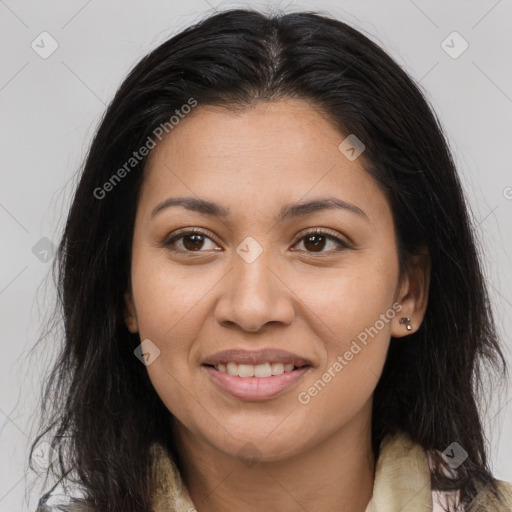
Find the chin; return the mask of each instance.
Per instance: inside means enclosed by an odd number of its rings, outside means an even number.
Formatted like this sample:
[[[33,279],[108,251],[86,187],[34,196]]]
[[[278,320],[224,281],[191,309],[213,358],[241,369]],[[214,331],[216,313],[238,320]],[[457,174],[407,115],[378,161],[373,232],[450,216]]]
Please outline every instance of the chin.
[[[258,462],[272,462],[284,460],[295,455],[304,448],[295,437],[290,435],[290,431],[278,435],[265,433],[257,436],[253,430],[248,432],[242,431],[237,431],[236,435],[228,439],[223,439],[222,442],[213,442],[217,449],[229,456],[241,459],[247,466],[251,466]]]

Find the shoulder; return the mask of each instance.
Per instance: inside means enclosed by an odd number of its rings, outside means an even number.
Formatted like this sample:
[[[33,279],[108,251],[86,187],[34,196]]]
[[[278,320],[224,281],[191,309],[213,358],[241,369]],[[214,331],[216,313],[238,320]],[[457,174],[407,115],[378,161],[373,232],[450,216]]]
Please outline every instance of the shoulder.
[[[497,480],[497,483],[500,490],[508,499],[512,499],[512,482]]]
[[[480,491],[473,501],[467,508],[467,512],[478,512],[481,510],[492,512],[510,512],[512,509],[512,483],[507,481],[495,480],[498,492],[497,496],[488,486],[481,491]]]
[[[50,494],[48,493],[40,498],[37,508],[35,512],[94,512],[86,504],[85,500],[60,494]]]
[[[498,493],[497,496],[489,486],[482,488],[472,501],[464,507],[456,509],[461,512],[512,512],[512,483],[510,482],[495,480]],[[446,492],[432,491],[433,503],[433,512],[441,512],[447,509],[443,508],[455,502],[452,499],[458,496],[458,492],[450,493]]]
[[[428,462],[429,471],[433,471],[434,461],[432,452],[425,450],[418,444],[412,441],[408,434],[398,432],[393,435],[388,435],[381,444],[381,454],[388,460],[396,463],[400,460],[407,461],[409,469],[408,473],[412,474],[414,469],[418,470],[418,465],[410,465],[408,461],[421,461],[421,467],[425,456]],[[497,493],[494,493],[490,485],[483,487],[471,502],[463,508],[455,509],[460,512],[512,512],[512,482],[495,479]],[[453,506],[459,502],[460,494],[459,490],[451,491],[439,491],[431,488],[432,512],[442,512],[446,510],[453,510]],[[448,471],[446,476],[451,476]]]

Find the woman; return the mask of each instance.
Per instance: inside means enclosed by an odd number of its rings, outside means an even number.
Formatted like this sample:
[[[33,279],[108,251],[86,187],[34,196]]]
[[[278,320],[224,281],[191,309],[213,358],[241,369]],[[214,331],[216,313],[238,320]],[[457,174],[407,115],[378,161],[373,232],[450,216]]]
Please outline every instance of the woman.
[[[381,49],[356,30],[339,21],[307,12],[273,16],[246,10],[233,10],[214,15],[163,43],[132,70],[108,108],[90,149],[59,248],[59,285],[65,325],[65,346],[46,387],[46,403],[56,405],[33,449],[48,431],[61,460],[50,467],[58,476],[79,485],[83,493],[62,510],[120,511],[339,510],[354,512],[441,510],[511,510],[512,488],[490,474],[477,396],[483,363],[506,374],[468,212],[456,170],[436,117],[412,79]],[[57,510],[45,494],[38,510]]]

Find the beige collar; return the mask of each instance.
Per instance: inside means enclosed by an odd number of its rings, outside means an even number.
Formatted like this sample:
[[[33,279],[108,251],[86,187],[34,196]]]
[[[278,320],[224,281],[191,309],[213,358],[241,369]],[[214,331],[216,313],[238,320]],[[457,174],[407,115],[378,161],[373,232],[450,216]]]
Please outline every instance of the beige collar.
[[[420,512],[441,511],[440,502],[446,499],[442,494],[431,491],[430,474],[427,455],[421,446],[411,441],[405,432],[386,436],[382,443],[379,457],[377,461],[373,493],[365,512]],[[193,503],[176,466],[161,445],[152,445],[154,489],[154,512],[188,512],[195,511]],[[491,494],[481,493],[478,497],[478,503],[486,503],[485,508],[475,507],[475,511],[511,512],[512,508],[512,485],[504,482],[500,482],[505,501],[501,506]]]

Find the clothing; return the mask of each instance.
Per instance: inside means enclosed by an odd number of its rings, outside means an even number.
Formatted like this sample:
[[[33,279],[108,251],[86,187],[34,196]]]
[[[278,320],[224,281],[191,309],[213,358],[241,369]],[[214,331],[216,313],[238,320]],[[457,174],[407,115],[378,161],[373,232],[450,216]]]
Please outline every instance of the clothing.
[[[398,433],[394,435],[389,435],[382,441],[376,467],[373,494],[365,512],[442,512],[441,503],[448,504],[455,494],[431,491],[429,461],[426,453],[420,445],[413,442],[406,433]],[[177,468],[162,446],[154,444],[151,449],[153,464],[153,498],[154,512],[195,512],[194,504]],[[490,491],[482,490],[468,508],[451,509],[457,512],[512,512],[512,483],[497,481],[501,496],[499,501]],[[78,501],[61,508],[54,507],[41,503],[36,512],[87,512]]]
[[[412,442],[406,433],[399,433],[385,437],[381,444],[380,454],[377,460],[373,493],[365,512],[443,512],[441,505],[447,503],[449,499],[456,496],[453,494],[431,491],[430,474],[428,458],[421,445]],[[161,448],[155,445],[155,512],[191,512],[196,509],[175,465]],[[512,512],[512,483],[498,481],[499,488],[503,495],[502,504],[490,492],[482,492],[475,498],[473,510],[480,512]],[[456,512],[466,512],[462,507]],[[468,507],[467,512],[472,510]]]

